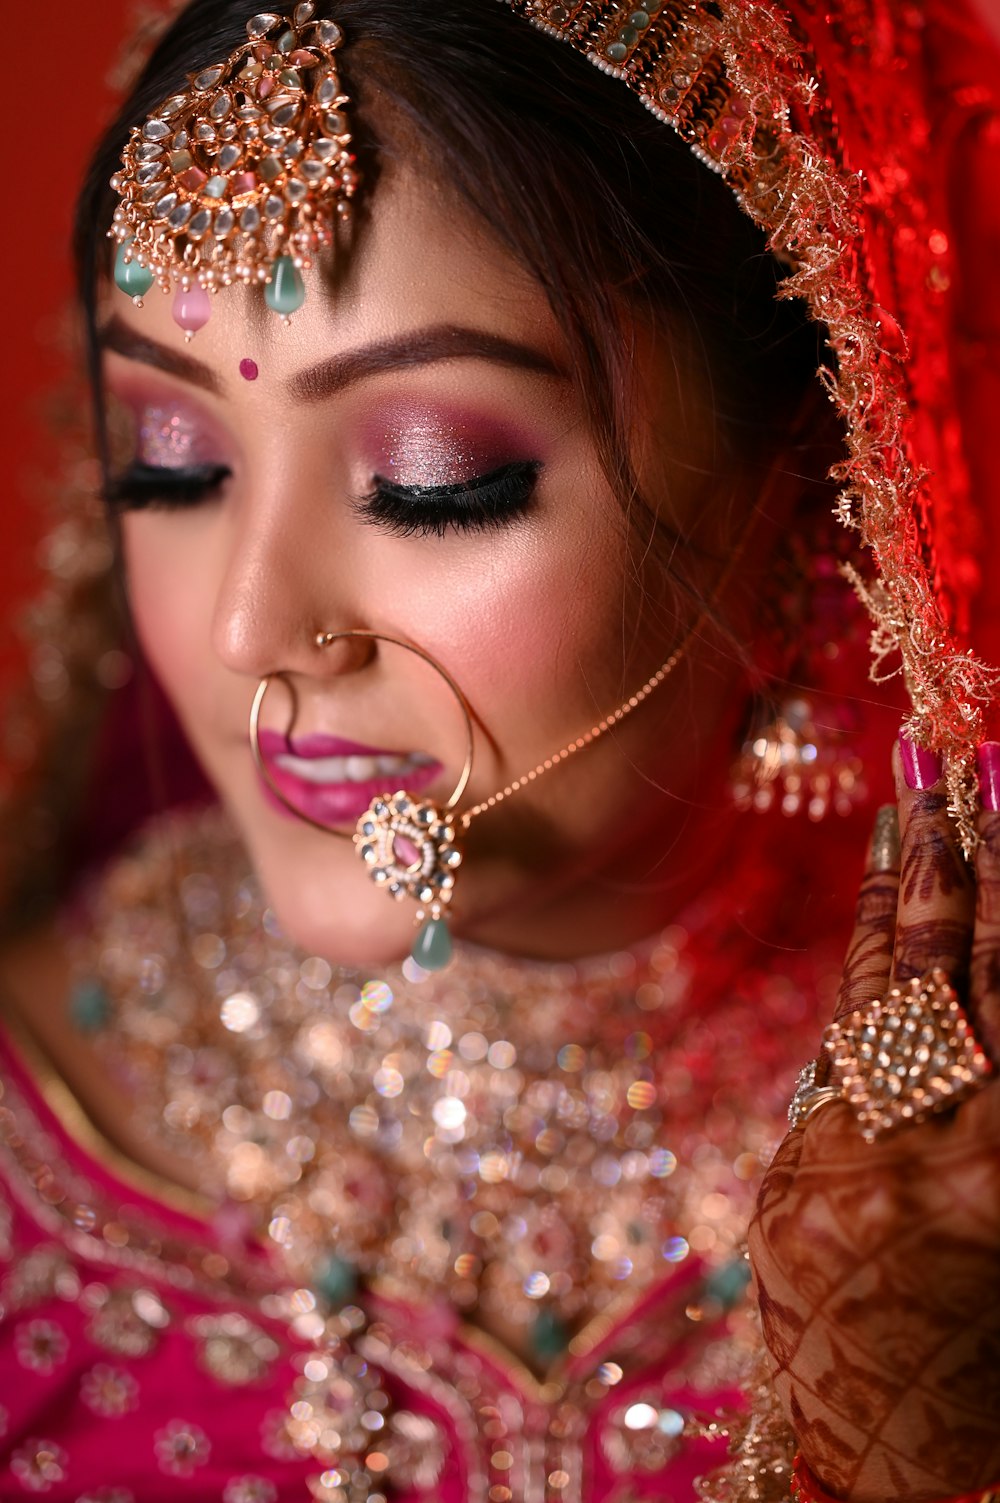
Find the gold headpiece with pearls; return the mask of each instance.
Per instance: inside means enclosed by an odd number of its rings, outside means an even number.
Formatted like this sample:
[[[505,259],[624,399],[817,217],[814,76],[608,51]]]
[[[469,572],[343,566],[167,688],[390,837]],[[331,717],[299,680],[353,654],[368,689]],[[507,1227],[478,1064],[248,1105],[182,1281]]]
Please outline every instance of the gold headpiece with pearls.
[[[304,302],[303,274],[319,251],[334,245],[338,222],[347,220],[358,180],[335,54],[344,37],[335,21],[315,19],[314,0],[303,0],[288,17],[264,11],[247,22],[247,41],[224,61],[190,74],[187,87],[168,97],[130,136],[112,186],[121,196],[110,233],[119,243],[114,277],[120,289],[138,300],[155,284],[175,294],[174,317],[189,338],[210,317],[209,293],[234,282],[264,284],[267,305],[287,320]]]

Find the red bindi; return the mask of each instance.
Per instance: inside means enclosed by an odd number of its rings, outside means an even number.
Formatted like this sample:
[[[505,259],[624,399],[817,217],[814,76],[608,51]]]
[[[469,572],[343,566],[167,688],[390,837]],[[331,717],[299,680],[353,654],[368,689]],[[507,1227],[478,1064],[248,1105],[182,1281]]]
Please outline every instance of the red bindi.
[[[239,369],[240,375],[245,379],[249,381],[253,381],[257,379],[259,374],[259,370],[255,361],[249,358],[243,358],[240,362]]]

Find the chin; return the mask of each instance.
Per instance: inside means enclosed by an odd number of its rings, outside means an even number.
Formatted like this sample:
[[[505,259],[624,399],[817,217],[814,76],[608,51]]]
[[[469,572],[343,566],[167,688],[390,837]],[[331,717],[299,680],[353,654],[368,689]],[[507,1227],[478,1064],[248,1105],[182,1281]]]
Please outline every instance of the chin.
[[[308,954],[319,956],[338,968],[378,969],[403,960],[410,952],[417,930],[413,904],[395,904],[368,882],[359,866],[332,875],[328,870],[311,876],[305,863],[296,863],[290,871],[287,862],[255,862],[260,883],[286,937]]]

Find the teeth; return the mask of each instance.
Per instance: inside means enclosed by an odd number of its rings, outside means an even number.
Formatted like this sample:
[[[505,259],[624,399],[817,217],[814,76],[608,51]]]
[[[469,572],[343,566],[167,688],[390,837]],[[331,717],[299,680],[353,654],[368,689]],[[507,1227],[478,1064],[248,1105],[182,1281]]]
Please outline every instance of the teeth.
[[[337,783],[346,781],[346,759],[335,757],[312,759],[300,758],[290,754],[282,754],[275,757],[275,764],[283,770],[289,772],[305,781],[319,783]]]
[[[407,757],[384,755],[376,757],[359,756],[316,758],[303,758],[288,754],[280,754],[274,758],[275,766],[306,782],[316,784],[357,783],[368,782],[378,776],[397,778],[403,784],[408,774],[431,763],[434,759],[422,753],[415,753]]]
[[[375,777],[378,771],[376,759],[372,757],[358,756],[351,756],[346,759],[345,766],[346,777],[350,781],[361,782]]]

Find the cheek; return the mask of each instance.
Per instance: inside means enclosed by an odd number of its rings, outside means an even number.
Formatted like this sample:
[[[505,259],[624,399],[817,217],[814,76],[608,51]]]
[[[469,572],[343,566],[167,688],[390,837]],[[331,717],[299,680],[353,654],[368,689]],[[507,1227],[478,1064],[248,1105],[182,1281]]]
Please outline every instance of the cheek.
[[[124,517],[122,527],[125,563],[131,613],[144,654],[190,732],[197,734],[197,710],[209,689],[206,682],[212,660],[205,649],[215,594],[209,555],[187,536],[187,529],[173,517],[134,514]]]
[[[405,631],[448,666],[486,729],[501,749],[538,748],[540,736],[577,734],[594,720],[594,702],[618,695],[623,661],[614,646],[621,641],[624,550],[610,497],[595,496],[587,516],[583,507],[515,535],[490,539],[474,549],[460,546],[438,560],[429,550],[417,577],[394,571],[393,611]]]

